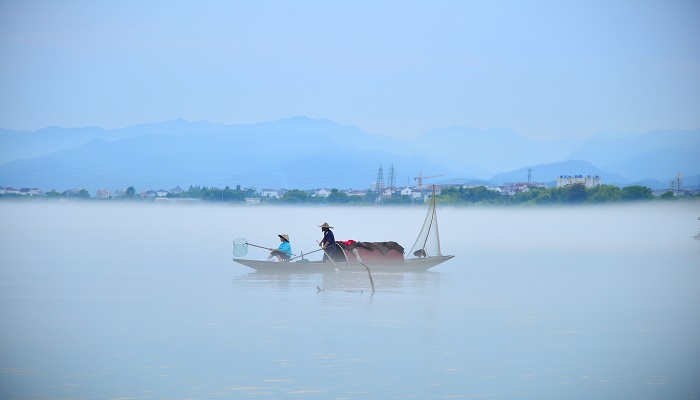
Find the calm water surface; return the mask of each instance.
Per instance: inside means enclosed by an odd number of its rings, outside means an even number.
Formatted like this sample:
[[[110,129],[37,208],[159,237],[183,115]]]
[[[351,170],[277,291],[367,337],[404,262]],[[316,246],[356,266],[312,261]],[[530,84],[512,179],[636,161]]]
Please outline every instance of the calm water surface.
[[[151,398],[207,398],[430,399],[477,398],[530,399],[698,399],[700,394],[700,244],[691,237],[700,231],[700,204],[686,203],[543,209],[446,208],[439,210],[443,252],[456,258],[425,273],[373,275],[377,291],[372,295],[367,274],[345,272],[322,274],[260,274],[232,262],[232,240],[240,236],[255,244],[277,247],[277,233],[289,233],[294,252],[315,250],[323,221],[335,226],[336,239],[394,240],[410,248],[424,218],[424,208],[266,208],[142,205],[21,203],[0,203],[4,228],[0,237],[0,390],[2,399]],[[250,249],[249,258],[265,257],[266,251]]]

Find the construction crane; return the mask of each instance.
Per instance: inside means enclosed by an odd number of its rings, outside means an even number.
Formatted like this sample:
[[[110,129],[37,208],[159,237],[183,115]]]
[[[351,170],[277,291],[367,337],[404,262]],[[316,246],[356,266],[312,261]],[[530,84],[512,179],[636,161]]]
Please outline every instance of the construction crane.
[[[418,177],[414,177],[414,180],[417,180],[418,184],[418,187],[421,188],[423,187],[422,183],[423,179],[433,178],[436,177],[443,176],[443,174],[434,175],[428,176],[422,176],[422,172],[420,172]]]

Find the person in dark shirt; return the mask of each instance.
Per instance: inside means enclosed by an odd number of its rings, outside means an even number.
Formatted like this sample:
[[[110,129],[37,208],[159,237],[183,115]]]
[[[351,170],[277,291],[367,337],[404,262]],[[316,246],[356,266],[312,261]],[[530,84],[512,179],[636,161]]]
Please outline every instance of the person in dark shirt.
[[[328,261],[328,257],[335,261],[335,254],[337,250],[337,247],[333,232],[330,230],[334,228],[325,222],[321,225],[319,225],[324,235],[322,241],[318,244],[325,249],[323,261]]]

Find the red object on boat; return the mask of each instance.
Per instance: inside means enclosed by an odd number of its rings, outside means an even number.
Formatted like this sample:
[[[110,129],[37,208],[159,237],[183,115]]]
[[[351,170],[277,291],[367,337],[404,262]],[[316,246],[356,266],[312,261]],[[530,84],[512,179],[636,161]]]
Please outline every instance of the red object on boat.
[[[402,246],[395,242],[359,242],[353,241],[337,242],[349,264],[370,263],[404,263],[404,250]],[[354,254],[354,250],[359,255],[360,259]]]

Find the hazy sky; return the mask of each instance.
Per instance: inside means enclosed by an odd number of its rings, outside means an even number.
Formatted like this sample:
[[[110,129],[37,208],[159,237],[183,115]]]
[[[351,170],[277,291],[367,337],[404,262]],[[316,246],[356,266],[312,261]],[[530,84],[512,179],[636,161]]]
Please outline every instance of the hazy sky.
[[[599,131],[644,131],[656,128],[700,128],[700,2],[695,0],[535,1],[206,1],[69,1],[1,0],[0,9],[0,127],[32,131],[49,125],[117,127],[180,118],[226,123],[249,123],[304,115],[357,126],[370,132],[392,135],[415,135],[430,129],[459,125],[479,128],[508,127],[532,138],[584,137]]]

